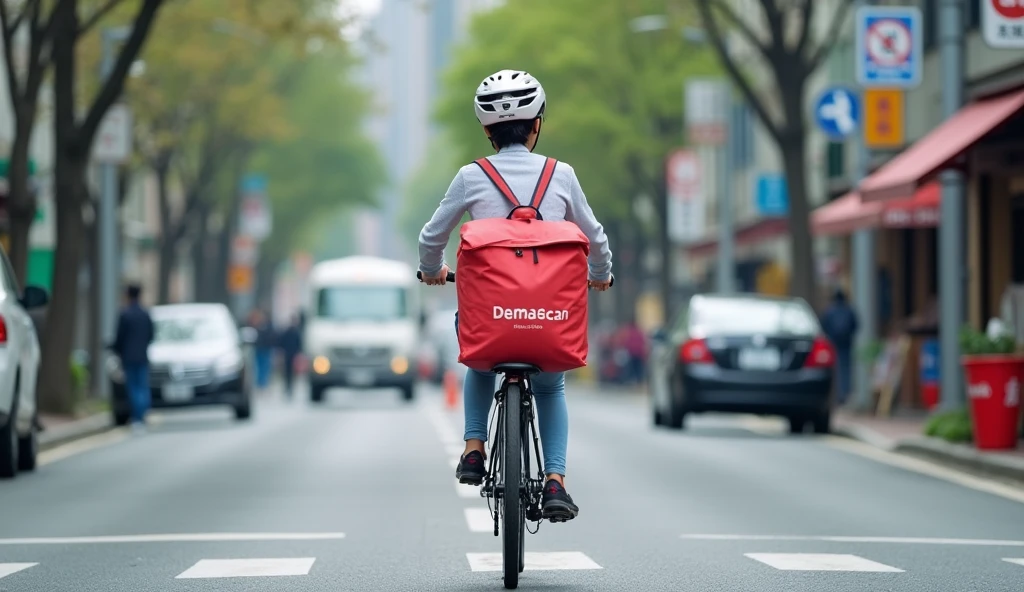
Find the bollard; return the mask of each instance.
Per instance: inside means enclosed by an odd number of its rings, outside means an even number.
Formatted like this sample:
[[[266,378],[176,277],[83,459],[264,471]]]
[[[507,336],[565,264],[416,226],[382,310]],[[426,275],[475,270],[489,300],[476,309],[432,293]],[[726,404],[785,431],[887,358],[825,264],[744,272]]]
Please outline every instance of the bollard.
[[[458,403],[458,390],[459,382],[455,372],[452,370],[446,370],[444,377],[444,386],[445,404],[448,409],[454,409]]]

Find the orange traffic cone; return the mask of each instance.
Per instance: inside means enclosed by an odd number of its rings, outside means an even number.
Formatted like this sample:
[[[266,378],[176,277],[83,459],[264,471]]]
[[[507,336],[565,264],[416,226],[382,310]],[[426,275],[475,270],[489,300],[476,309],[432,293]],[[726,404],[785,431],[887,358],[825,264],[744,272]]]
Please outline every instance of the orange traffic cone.
[[[453,409],[457,406],[458,400],[458,378],[453,370],[446,370],[444,377],[444,386],[445,404],[448,409]]]

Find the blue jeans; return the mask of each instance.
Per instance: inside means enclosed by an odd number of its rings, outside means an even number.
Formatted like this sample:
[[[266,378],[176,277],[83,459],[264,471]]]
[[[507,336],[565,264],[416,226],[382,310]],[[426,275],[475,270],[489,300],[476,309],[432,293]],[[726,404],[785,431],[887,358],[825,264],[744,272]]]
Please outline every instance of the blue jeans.
[[[565,470],[569,424],[565,393],[564,373],[541,373],[532,377],[530,381],[536,405],[543,456],[543,469],[545,473],[565,476]],[[464,385],[464,419],[465,427],[464,440],[475,439],[488,442],[488,417],[497,387],[495,373],[468,369]],[[458,318],[456,314],[456,331],[458,331]]]
[[[149,367],[147,363],[140,364],[123,364],[123,370],[125,377],[125,385],[131,409],[131,417],[133,422],[142,423],[150,406],[151,394],[149,380]]]
[[[257,388],[263,389],[269,386],[271,370],[272,370],[272,358],[273,350],[269,348],[264,349],[260,348],[255,351],[256,379],[256,384]]]

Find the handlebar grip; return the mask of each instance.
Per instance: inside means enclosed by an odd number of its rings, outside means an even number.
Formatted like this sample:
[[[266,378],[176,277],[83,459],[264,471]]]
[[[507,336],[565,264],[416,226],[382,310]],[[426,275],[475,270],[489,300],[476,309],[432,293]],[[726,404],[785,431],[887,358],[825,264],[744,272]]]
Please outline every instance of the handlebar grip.
[[[454,283],[455,281],[455,271],[449,271],[446,277],[446,281]],[[422,272],[417,270],[416,276],[419,281],[423,282]]]

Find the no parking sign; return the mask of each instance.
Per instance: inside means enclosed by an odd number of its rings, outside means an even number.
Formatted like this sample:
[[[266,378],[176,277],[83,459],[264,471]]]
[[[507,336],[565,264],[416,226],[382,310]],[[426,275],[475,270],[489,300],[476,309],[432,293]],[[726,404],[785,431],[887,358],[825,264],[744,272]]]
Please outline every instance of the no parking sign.
[[[923,53],[920,10],[915,7],[885,7],[865,6],[857,10],[856,65],[857,83],[866,87],[910,88],[920,85]]]

